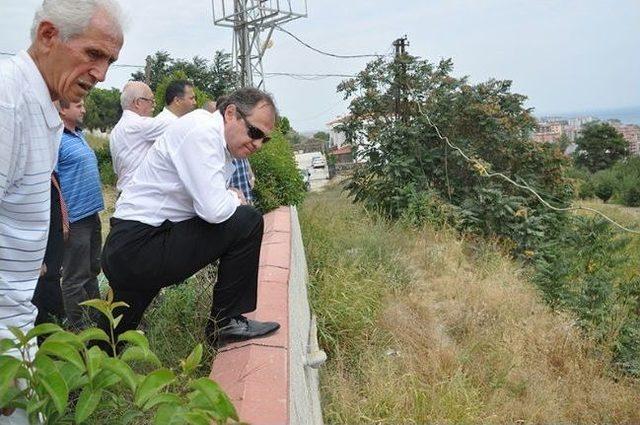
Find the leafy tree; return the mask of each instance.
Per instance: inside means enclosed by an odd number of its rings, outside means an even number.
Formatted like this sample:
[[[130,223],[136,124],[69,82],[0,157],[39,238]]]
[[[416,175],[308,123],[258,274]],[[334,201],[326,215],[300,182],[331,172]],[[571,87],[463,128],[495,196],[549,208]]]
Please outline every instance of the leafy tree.
[[[167,74],[171,73],[172,60],[170,54],[164,51],[157,51],[154,55],[149,58],[150,71],[148,84],[153,91],[155,91],[158,85]],[[145,76],[145,70],[134,72],[131,76],[132,80],[139,81],[146,81]]]
[[[580,136],[575,140],[578,146],[574,155],[574,159],[577,165],[586,167],[589,171],[594,172],[611,167],[616,162],[628,155],[628,143],[624,138],[614,127],[607,123],[588,123],[582,130]]]
[[[211,99],[216,99],[220,96],[235,89],[238,84],[238,78],[232,66],[230,54],[217,50],[211,60],[197,56],[190,61],[182,59],[174,59],[166,52],[158,50],[150,59],[150,76],[149,85],[154,93],[167,77],[180,72],[205,94]],[[145,71],[137,71],[131,75],[132,80],[145,81]]]
[[[107,89],[93,88],[85,99],[86,114],[84,118],[84,124],[86,128],[93,129],[99,129],[103,131],[113,128],[118,121],[122,113],[120,101],[120,90],[115,88]]]
[[[568,146],[572,143],[568,136],[564,133],[558,138],[557,143],[559,150],[564,153]]]
[[[329,141],[330,136],[329,135],[327,132],[321,131],[317,131],[313,136],[313,138],[324,141]]]
[[[280,116],[277,125],[277,127],[281,133],[285,136],[292,130],[289,119],[284,116]]]
[[[530,251],[560,226],[564,216],[543,208],[534,196],[500,179],[485,177],[489,170],[502,171],[518,182],[527,182],[543,196],[561,205],[570,199],[573,190],[564,175],[565,158],[555,147],[531,142],[528,137],[535,125],[535,120],[524,106],[525,96],[511,92],[511,82],[493,79],[476,85],[468,84],[467,77],[457,78],[451,76],[453,65],[450,59],[434,64],[406,54],[390,61],[383,59],[374,60],[355,78],[342,82],[337,88],[350,102],[350,116],[340,128],[345,134],[348,143],[354,145],[360,165],[355,171],[348,187],[353,198],[396,218],[401,216],[421,194],[430,190],[461,209],[464,228],[486,235],[496,235],[511,240],[519,252]],[[473,166],[441,140],[429,120],[438,125],[440,132],[474,160]]]
[[[287,133],[286,137],[290,144],[295,145],[297,145],[305,141],[305,137],[303,136],[299,133],[292,129]]]

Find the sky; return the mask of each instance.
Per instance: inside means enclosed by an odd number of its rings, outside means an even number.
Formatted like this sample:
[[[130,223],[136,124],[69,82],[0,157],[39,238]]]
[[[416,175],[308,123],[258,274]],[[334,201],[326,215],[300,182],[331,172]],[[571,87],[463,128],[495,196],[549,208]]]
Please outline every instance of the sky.
[[[472,83],[494,78],[513,80],[513,91],[528,96],[527,106],[535,108],[536,115],[543,115],[640,106],[640,0],[320,0],[306,0],[308,16],[285,24],[284,28],[312,46],[327,52],[344,55],[383,54],[392,52],[392,41],[406,34],[409,40],[408,53],[433,62],[445,58],[453,58],[456,76],[468,75]],[[212,4],[219,6],[223,0],[120,0],[130,21],[117,64],[144,64],[145,56],[164,49],[174,58],[211,57],[216,50],[232,51],[232,29],[214,26]],[[304,81],[282,76],[266,78],[266,89],[273,94],[282,115],[287,116],[295,129],[302,132],[325,130],[327,122],[346,112],[348,104],[335,89],[341,78]],[[339,59],[315,53],[286,34],[275,31],[272,47],[267,50],[264,61],[264,72],[316,74],[355,74],[363,69],[368,59]],[[29,46],[29,32],[34,12],[42,0],[0,0],[0,52],[14,53]],[[112,67],[100,88],[122,87],[135,69]],[[289,0],[295,10],[305,10],[305,0]]]

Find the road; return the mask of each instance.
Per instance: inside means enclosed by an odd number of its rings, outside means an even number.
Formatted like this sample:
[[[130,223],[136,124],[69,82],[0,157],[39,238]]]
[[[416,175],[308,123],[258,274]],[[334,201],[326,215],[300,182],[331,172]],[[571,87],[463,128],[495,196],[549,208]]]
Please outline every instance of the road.
[[[314,168],[311,166],[312,158],[318,156],[325,157],[321,152],[312,152],[310,153],[295,154],[295,159],[299,169],[307,169],[310,173],[310,181],[311,191],[317,191],[327,184],[329,180],[328,170],[327,166],[320,168]]]

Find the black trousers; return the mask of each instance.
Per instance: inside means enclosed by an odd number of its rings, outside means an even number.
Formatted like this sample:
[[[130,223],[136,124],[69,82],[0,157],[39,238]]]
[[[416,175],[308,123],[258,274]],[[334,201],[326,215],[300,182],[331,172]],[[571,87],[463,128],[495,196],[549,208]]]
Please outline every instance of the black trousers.
[[[47,270],[45,274],[38,279],[32,300],[32,302],[38,309],[38,313],[36,317],[35,325],[51,322],[62,323],[65,317],[65,312],[63,301],[60,280],[61,282],[61,268],[63,260],[64,248],[64,243],[60,194],[53,184],[51,186],[51,204],[50,225],[44,261]]]
[[[88,326],[91,322],[90,318],[96,313],[91,309],[86,309],[79,305],[83,301],[100,298],[99,288],[97,276],[100,272],[100,256],[102,243],[100,214],[96,213],[70,224],[69,238],[65,245],[62,274],[62,291],[64,304],[67,315],[68,324],[71,329],[80,330]]]
[[[197,217],[178,223],[166,221],[158,228],[135,221],[129,221],[112,218],[110,231],[102,252],[102,268],[114,292],[114,300],[127,302],[129,308],[116,309],[115,315],[123,314],[122,319],[116,330],[116,334],[137,328],[146,309],[162,287],[180,283],[219,258],[218,280],[214,286],[210,323],[253,311],[256,307],[258,266],[263,230],[263,218],[257,210],[249,206],[240,206],[232,216],[223,223],[211,224]]]

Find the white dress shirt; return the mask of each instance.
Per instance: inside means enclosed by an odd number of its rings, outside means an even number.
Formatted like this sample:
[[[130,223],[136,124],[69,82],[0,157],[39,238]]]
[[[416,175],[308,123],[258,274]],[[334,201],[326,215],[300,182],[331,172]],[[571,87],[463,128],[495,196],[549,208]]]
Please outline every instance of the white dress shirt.
[[[159,226],[166,220],[178,222],[190,219],[197,216],[210,223],[221,223],[231,217],[241,202],[236,192],[227,189],[227,183],[234,170],[232,158],[227,149],[225,140],[223,119],[219,112],[212,114],[204,110],[199,109],[185,115],[174,121],[150,149],[128,185],[124,189],[117,202],[114,217],[125,220],[137,221],[154,226]]]
[[[0,338],[14,338],[7,328],[14,325],[26,333],[33,325],[38,310],[30,303],[38,279],[46,248],[49,228],[51,174],[57,161],[58,149],[63,129],[63,125],[58,113],[52,102],[47,85],[32,59],[26,52],[22,51],[17,55],[0,63]]]
[[[149,149],[170,123],[168,120],[141,116],[134,112],[129,110],[124,110],[121,118],[111,132],[110,137],[110,149],[114,171],[118,178],[116,186],[120,192],[130,181],[134,172],[144,158]]]

